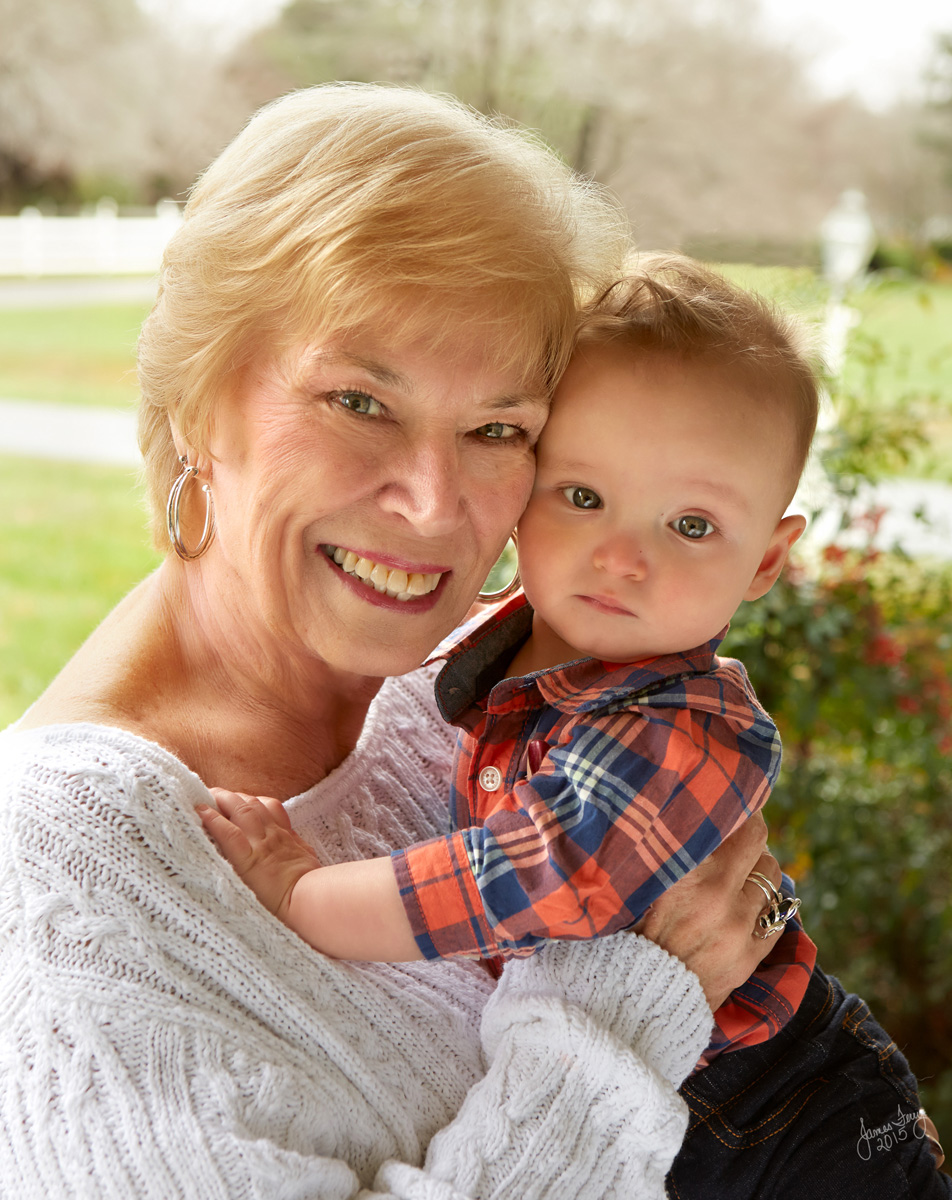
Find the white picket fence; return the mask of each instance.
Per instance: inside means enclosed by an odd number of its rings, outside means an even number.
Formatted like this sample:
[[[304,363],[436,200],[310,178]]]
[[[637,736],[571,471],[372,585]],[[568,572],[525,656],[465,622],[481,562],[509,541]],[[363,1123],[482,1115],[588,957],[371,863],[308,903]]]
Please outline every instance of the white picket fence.
[[[165,245],[180,221],[180,207],[172,200],[160,201],[151,215],[120,216],[115,202],[104,198],[92,213],[75,216],[45,216],[37,208],[24,208],[18,216],[0,217],[0,276],[27,277],[97,275],[151,275],[158,271]]]

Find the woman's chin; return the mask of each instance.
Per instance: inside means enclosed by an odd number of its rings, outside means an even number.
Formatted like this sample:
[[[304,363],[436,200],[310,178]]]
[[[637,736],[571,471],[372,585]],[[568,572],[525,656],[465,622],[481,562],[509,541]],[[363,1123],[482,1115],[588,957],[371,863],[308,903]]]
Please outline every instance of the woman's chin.
[[[319,659],[333,670],[380,678],[405,674],[422,665],[441,641],[465,618],[469,606],[459,608],[444,601],[412,609],[378,596],[347,607],[350,611],[311,616],[302,639]]]

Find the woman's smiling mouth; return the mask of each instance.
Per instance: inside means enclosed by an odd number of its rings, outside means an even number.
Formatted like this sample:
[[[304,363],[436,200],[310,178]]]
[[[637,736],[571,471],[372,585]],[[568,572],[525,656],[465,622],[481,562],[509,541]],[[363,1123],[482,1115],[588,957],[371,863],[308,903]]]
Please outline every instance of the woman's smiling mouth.
[[[442,577],[442,573],[407,572],[398,568],[392,568],[365,557],[361,557],[357,552],[341,547],[326,544],[321,546],[322,553],[340,567],[343,572],[363,583],[377,592],[404,602],[415,600],[435,590]]]

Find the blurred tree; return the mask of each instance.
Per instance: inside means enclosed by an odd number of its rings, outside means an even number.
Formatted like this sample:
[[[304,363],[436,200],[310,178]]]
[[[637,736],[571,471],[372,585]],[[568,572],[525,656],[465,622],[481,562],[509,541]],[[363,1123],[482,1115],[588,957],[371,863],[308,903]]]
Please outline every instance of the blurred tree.
[[[930,110],[937,119],[931,125],[926,137],[941,151],[945,161],[945,170],[948,181],[952,184],[952,31],[936,36],[933,56],[927,78]]]
[[[390,0],[290,0],[273,24],[252,34],[230,54],[229,75],[254,107],[293,87],[303,87],[333,80],[361,81],[421,82],[427,73],[431,51],[426,38],[426,26],[416,4]]]
[[[114,49],[134,36],[140,22],[133,0],[98,0],[82,5],[43,0],[25,6],[16,0],[0,0],[0,26],[5,31],[0,44],[0,187],[4,198],[30,192],[46,179],[55,180],[58,190],[68,186],[80,143],[89,143],[89,117],[97,107],[99,86],[105,70],[115,76]]]
[[[191,54],[162,34],[133,0],[0,0],[0,204],[11,209],[35,199],[76,200],[107,187],[121,199],[153,199],[168,188],[184,186],[238,125],[247,105],[221,85],[221,69],[204,54]]]
[[[755,0],[598,0],[294,0],[269,28],[245,43],[235,62],[257,102],[285,88],[336,78],[395,80],[453,92],[482,111],[499,112],[537,130],[577,168],[614,187],[633,215],[641,244],[690,246],[716,253],[718,241],[758,238],[779,243],[810,239],[833,200],[848,185],[867,189],[881,222],[881,210],[902,223],[916,220],[927,196],[925,154],[906,119],[871,113],[854,100],[825,101],[813,94],[802,59],[771,42],[760,24]]]
[[[937,148],[919,136],[920,110],[872,113],[853,100],[824,101],[812,92],[802,59],[773,43],[761,25],[755,0],[514,0],[290,0],[274,21],[225,54],[220,43],[177,42],[133,0],[0,0],[0,205],[9,209],[35,198],[84,200],[107,190],[123,201],[180,193],[256,106],[290,88],[334,79],[387,80],[453,92],[483,111],[501,113],[540,132],[572,165],[615,188],[632,214],[641,245],[683,247],[711,257],[766,257],[769,242],[778,254],[807,253],[820,220],[845,186],[866,190],[879,229],[909,236],[928,216],[949,208],[950,187],[941,183]],[[934,86],[939,114],[952,112],[951,66]],[[948,45],[938,63],[952,63]],[[159,13],[157,0],[140,0]]]
[[[944,153],[938,127],[937,115],[921,105],[905,102],[874,116],[859,112],[851,123],[856,137],[881,147],[882,153],[868,156],[864,189],[872,204],[885,219],[878,222],[878,232],[891,241],[918,242],[937,215],[945,214],[947,222],[952,211],[952,121],[947,121],[947,144]]]

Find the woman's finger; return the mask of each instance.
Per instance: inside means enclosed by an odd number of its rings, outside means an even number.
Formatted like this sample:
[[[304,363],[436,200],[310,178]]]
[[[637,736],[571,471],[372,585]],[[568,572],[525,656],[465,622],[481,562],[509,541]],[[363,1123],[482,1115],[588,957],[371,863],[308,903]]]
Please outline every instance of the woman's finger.
[[[772,854],[765,852],[752,867],[745,878],[742,888],[743,895],[749,899],[755,910],[759,913],[769,905],[773,897],[771,891],[779,892],[783,876],[778,862]],[[760,881],[754,879],[755,874],[762,877]]]
[[[713,854],[656,900],[637,928],[640,932],[682,959],[699,977],[713,1008],[717,1008],[732,990],[747,979],[773,947],[772,939],[763,939],[759,917],[770,913],[775,891],[782,879],[777,860],[766,849],[766,825],[758,813],[732,834]],[[750,878],[757,871],[763,879]]]
[[[758,812],[752,816],[728,837],[712,853],[696,870],[717,876],[721,886],[740,891],[750,871],[758,869],[756,864],[766,855],[767,828],[762,814]]]

